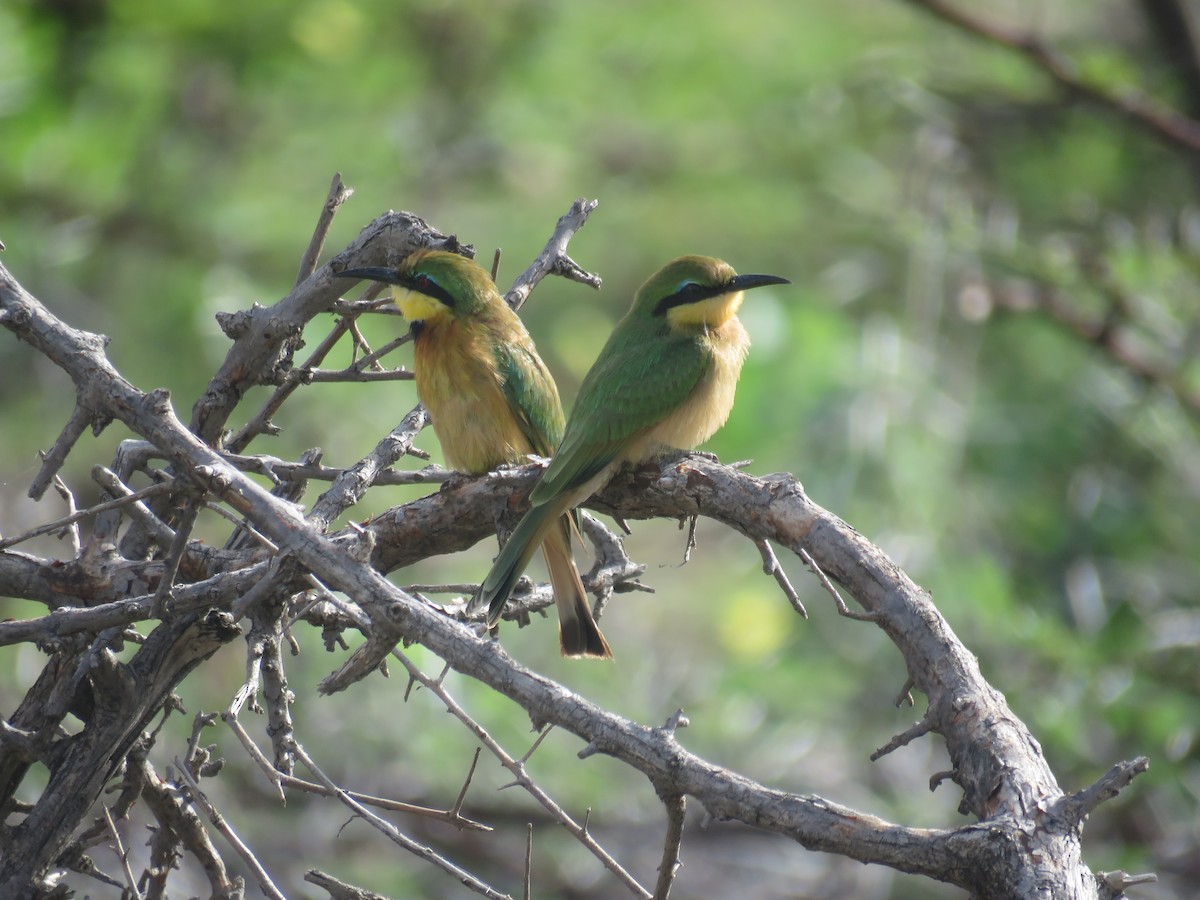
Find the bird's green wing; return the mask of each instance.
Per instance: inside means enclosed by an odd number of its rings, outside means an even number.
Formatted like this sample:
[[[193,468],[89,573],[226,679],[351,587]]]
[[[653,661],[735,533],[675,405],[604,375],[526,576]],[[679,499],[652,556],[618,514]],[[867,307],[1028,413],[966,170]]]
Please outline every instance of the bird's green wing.
[[[691,394],[711,366],[711,357],[695,336],[658,333],[648,341],[635,334],[624,333],[619,325],[583,382],[561,446],[530,498],[536,505],[584,485],[616,459],[629,444],[680,406]]]
[[[562,438],[564,429],[564,416],[558,393],[552,377],[533,348],[522,343],[509,343],[498,346],[496,352],[497,370],[502,380],[504,395],[523,432],[536,453],[547,457],[553,454]]]

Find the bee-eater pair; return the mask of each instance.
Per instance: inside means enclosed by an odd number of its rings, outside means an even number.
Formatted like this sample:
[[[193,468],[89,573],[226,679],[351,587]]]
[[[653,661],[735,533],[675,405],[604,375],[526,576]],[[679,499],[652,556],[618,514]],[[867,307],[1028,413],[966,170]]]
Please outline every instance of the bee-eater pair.
[[[543,549],[559,614],[561,652],[567,656],[612,657],[610,648],[595,623],[571,551],[571,537],[577,533],[574,508],[606,484],[623,464],[641,462],[680,449],[691,449],[711,436],[727,420],[750,339],[737,317],[746,289],[790,282],[774,275],[739,275],[724,261],[704,256],[683,256],[669,263],[644,283],[583,381],[570,418],[565,421],[557,389],[519,317],[505,303],[486,272],[471,260],[448,252],[420,250],[394,268],[351,269],[338,274],[390,283],[396,302],[414,329],[416,391],[428,410],[448,464],[467,473],[482,474],[502,464],[523,462],[529,454],[553,457],[530,497],[532,506],[509,537],[469,609],[486,608],[490,626],[499,619],[509,595],[539,545]]]

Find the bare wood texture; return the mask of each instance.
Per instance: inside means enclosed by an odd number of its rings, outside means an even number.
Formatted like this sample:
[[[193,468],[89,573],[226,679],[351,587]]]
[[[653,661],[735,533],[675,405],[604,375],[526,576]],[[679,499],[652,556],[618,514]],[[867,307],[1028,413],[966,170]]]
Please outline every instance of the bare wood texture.
[[[43,876],[46,862],[56,858],[115,770],[168,695],[187,674],[222,645],[240,635],[229,614],[212,611],[206,614],[193,614],[159,626],[127,666],[102,653],[97,655],[86,679],[86,696],[76,698],[72,706],[88,726],[76,735],[57,742],[49,783],[25,818],[7,833],[0,868],[0,896],[22,896]]]

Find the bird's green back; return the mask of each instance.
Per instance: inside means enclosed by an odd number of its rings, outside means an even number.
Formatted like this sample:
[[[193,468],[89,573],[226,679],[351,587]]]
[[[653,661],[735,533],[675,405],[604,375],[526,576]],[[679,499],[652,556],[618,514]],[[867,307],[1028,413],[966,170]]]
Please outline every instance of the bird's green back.
[[[530,499],[536,504],[584,485],[617,459],[628,444],[677,408],[698,384],[712,362],[697,333],[673,331],[664,316],[656,315],[636,304],[618,324],[583,381],[558,452]]]

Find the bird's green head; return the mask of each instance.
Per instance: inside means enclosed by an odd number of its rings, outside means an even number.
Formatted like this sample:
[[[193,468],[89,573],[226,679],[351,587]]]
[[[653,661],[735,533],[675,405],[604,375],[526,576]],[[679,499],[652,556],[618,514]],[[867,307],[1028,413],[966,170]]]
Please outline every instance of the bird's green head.
[[[499,297],[488,273],[472,260],[452,252],[423,249],[410,254],[396,268],[378,267],[350,269],[337,274],[341,277],[356,277],[392,284],[392,295],[402,314],[410,321],[434,322],[440,319],[475,315],[488,304],[498,301]]]
[[[735,316],[742,303],[744,290],[774,284],[789,284],[789,280],[778,276],[751,274],[738,275],[728,263],[712,257],[690,255],[680,257],[670,262],[645,282],[635,296],[633,307],[635,314],[647,317],[664,317],[672,327],[695,325],[716,329]]]

